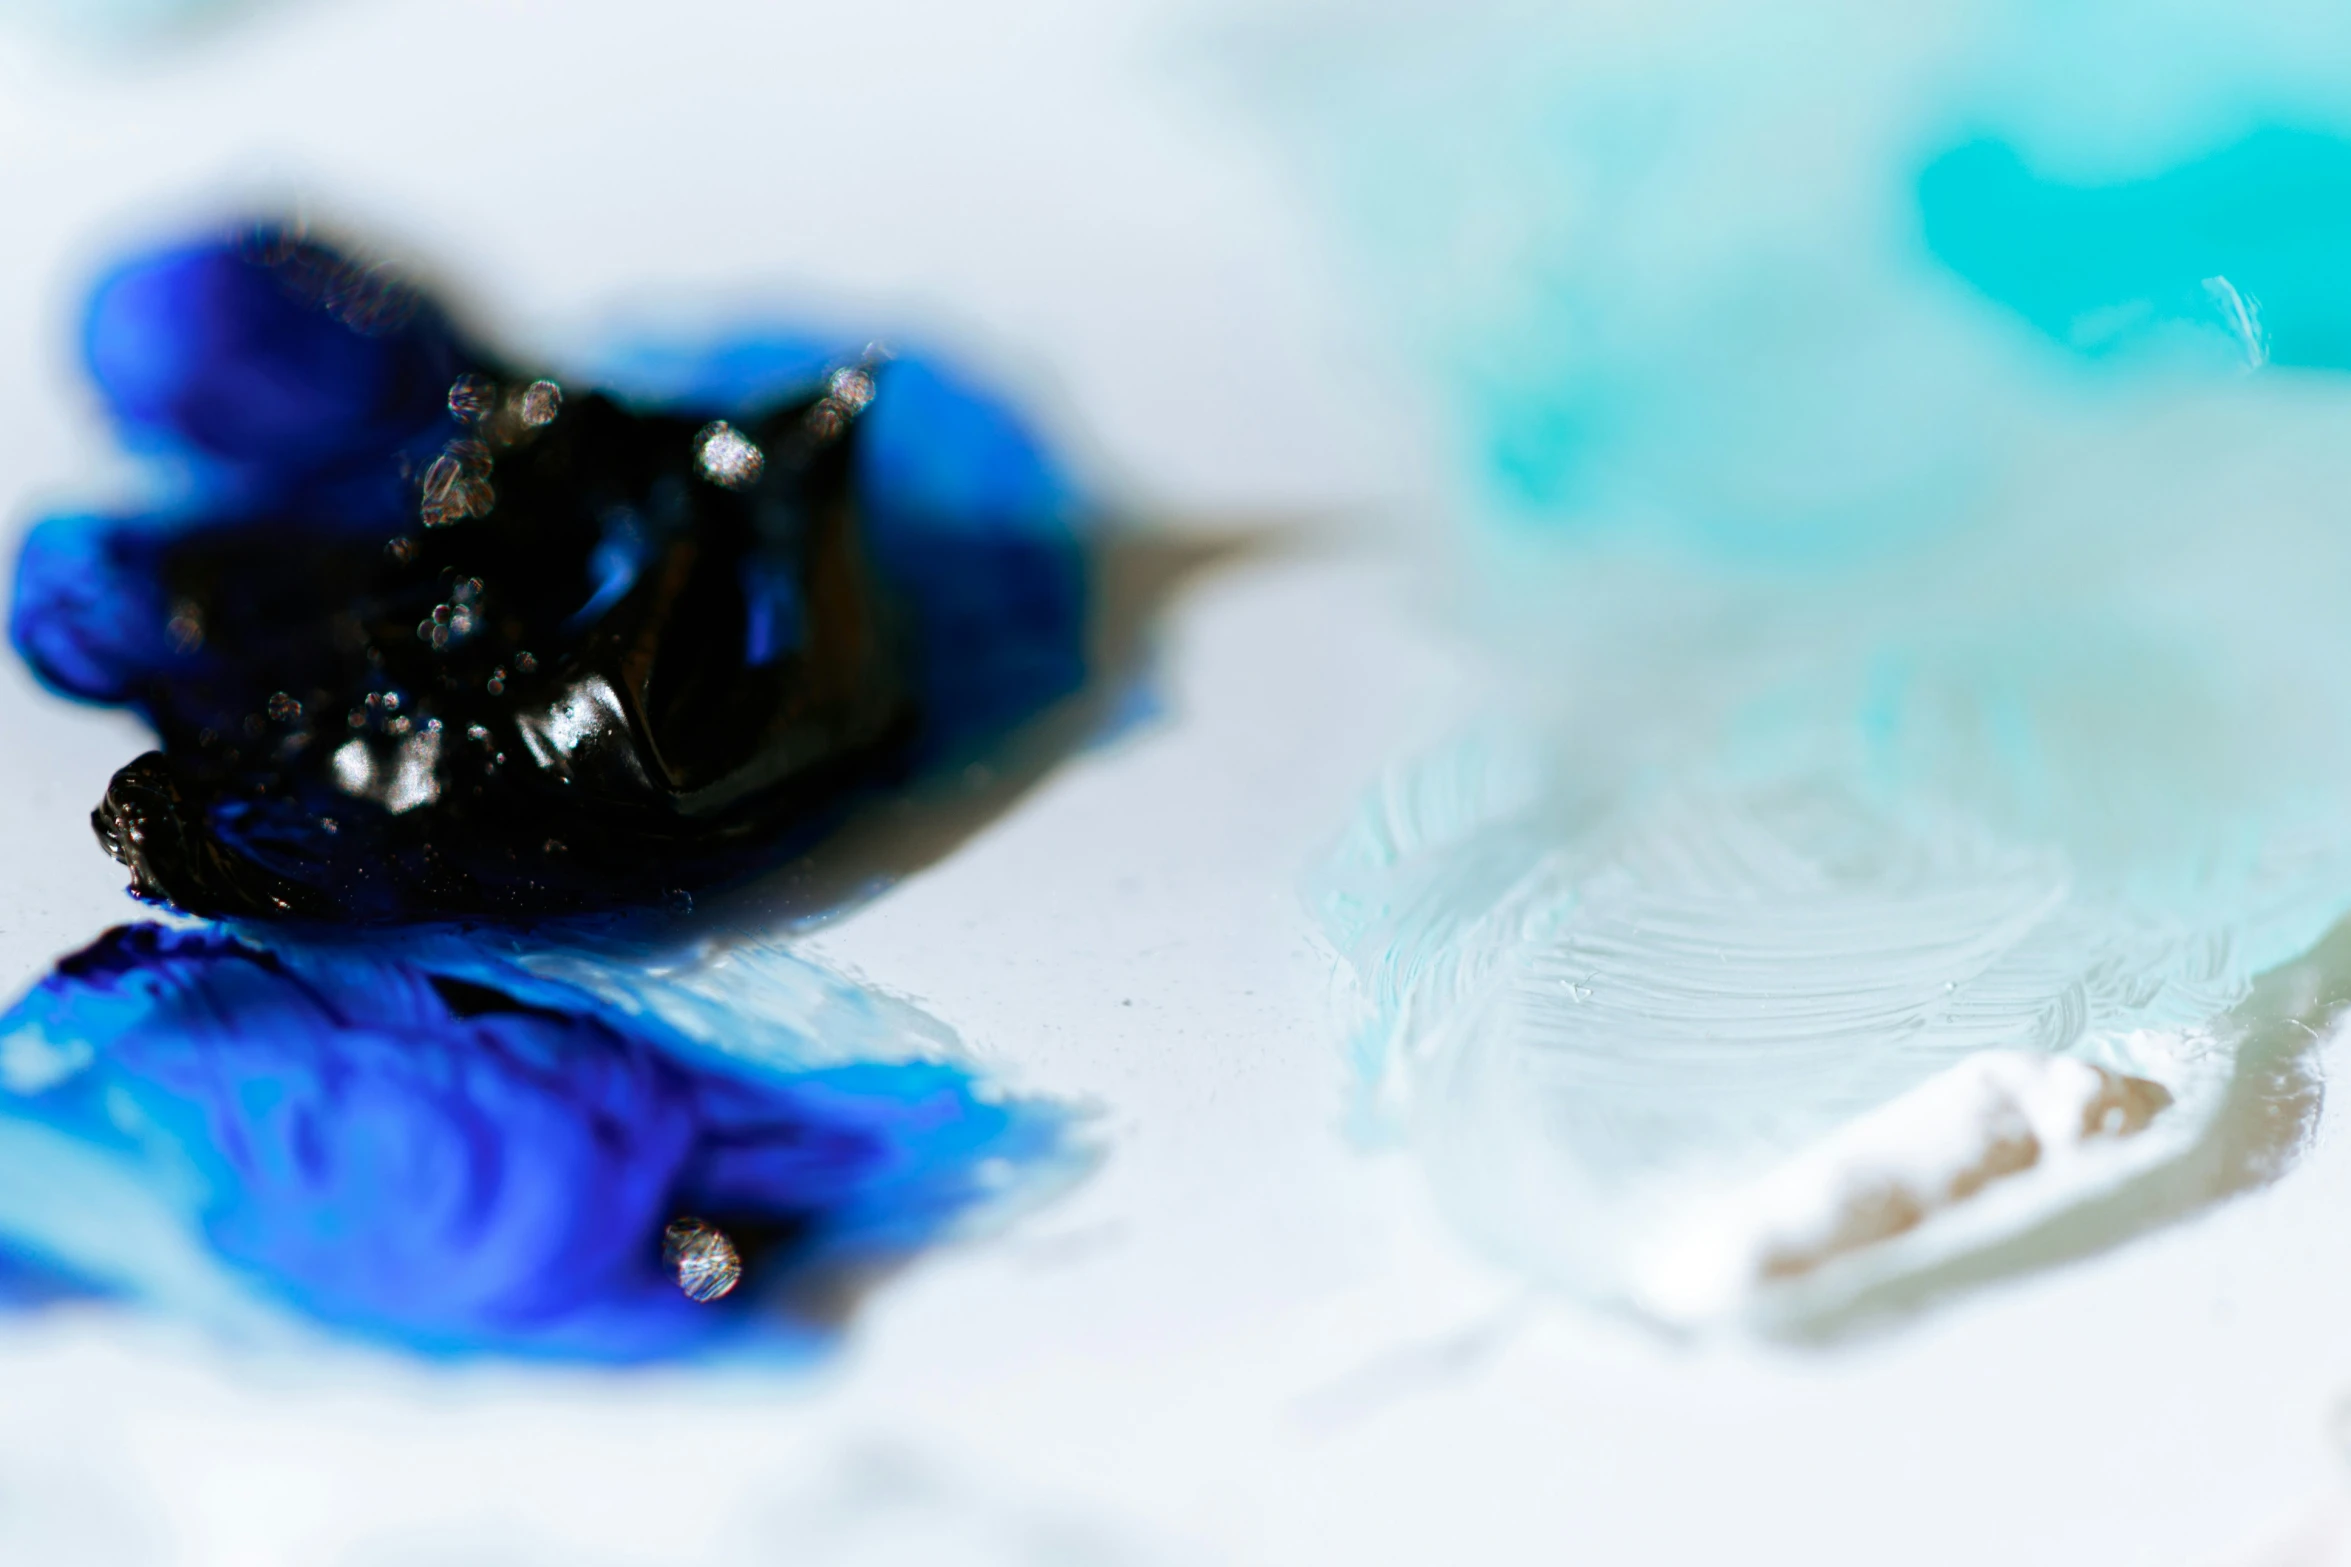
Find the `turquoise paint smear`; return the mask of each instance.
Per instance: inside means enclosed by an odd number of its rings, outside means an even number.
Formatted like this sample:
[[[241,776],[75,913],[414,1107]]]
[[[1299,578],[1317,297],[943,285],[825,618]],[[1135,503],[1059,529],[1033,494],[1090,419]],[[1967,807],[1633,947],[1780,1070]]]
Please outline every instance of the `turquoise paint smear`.
[[[1938,260],[2052,339],[2090,355],[2106,354],[2174,325],[2221,333],[2257,363],[2335,370],[2351,369],[2351,142],[2323,132],[2272,125],[2205,155],[2141,178],[2108,183],[2074,183],[2038,174],[2015,147],[1995,138],[1969,142],[1935,158],[1918,177],[1918,200],[1925,241]]]
[[[1800,1282],[1757,1281],[1740,1319],[1792,1327],[2102,1246],[2278,1172],[2306,1130],[2307,1067],[2277,1042],[2327,1028],[2345,976],[2311,955],[2351,909],[2351,539],[2350,384],[2327,372],[2351,366],[2350,17],[2305,4],[2232,10],[1942,3],[1915,8],[1685,4],[1632,15],[1408,8],[1261,52],[1255,78],[1376,301],[1400,363],[1435,395],[1457,434],[1456,549],[1474,636],[1500,667],[1486,717],[1451,744],[1393,768],[1309,879],[1308,901],[1337,962],[1368,1123],[1413,1145],[1450,1212],[1493,1253],[1581,1298],[1675,1321],[1653,1271],[1660,1243],[1881,1110],[1993,1055],[2064,1056],[2162,1085],[2172,1102],[2137,1136],[2049,1166]]]

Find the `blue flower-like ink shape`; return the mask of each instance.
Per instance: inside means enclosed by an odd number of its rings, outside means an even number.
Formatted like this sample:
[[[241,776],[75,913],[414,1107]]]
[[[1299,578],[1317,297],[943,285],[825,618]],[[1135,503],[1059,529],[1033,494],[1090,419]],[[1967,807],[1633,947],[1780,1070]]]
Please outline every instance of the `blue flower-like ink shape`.
[[[1087,677],[1088,576],[1079,497],[1022,422],[999,399],[931,361],[762,332],[620,357],[594,382],[523,371],[467,335],[421,291],[297,233],[269,228],[128,260],[94,290],[83,336],[87,365],[126,443],[156,459],[159,501],[138,511],[51,517],[31,529],[16,570],[10,635],[39,678],[60,693],[142,712],[161,745],[119,772],[94,822],[142,895],[203,915],[377,923],[488,914],[512,918],[656,903],[755,871],[827,827],[860,791],[954,764],[1081,687]]]
[[[292,492],[340,470],[369,467],[378,455],[447,434],[449,388],[460,373],[481,367],[431,301],[390,273],[355,263],[325,246],[283,229],[258,229],[224,242],[207,241],[133,258],[102,279],[91,295],[83,330],[84,362],[127,439],[213,463],[216,477],[253,493]]]
[[[965,1069],[931,1060],[781,1069],[732,1056],[658,1021],[458,947],[402,958],[320,945],[265,951],[222,930],[123,926],[62,962],[0,1021],[0,1282],[20,1298],[95,1291],[231,1317],[258,1299],[341,1330],[423,1351],[632,1362],[736,1346],[805,1349],[823,1341],[817,1301],[937,1239],[980,1202],[1061,1161],[1067,1122],[1058,1111],[989,1094]],[[690,1300],[663,1245],[665,1229],[689,1218],[724,1236],[741,1260],[742,1286],[714,1301]]]

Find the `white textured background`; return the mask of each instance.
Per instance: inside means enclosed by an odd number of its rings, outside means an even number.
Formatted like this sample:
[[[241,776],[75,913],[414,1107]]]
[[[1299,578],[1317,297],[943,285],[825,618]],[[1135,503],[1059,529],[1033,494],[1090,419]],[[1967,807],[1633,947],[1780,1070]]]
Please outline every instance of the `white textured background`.
[[[1684,1349],[1539,1308],[1449,1239],[1408,1160],[1351,1149],[1341,1135],[1346,1086],[1292,880],[1376,767],[1440,727],[1475,675],[1423,622],[1432,595],[1385,523],[1427,521],[1428,445],[1316,238],[1251,138],[1194,74],[1202,27],[1167,0],[880,0],[856,6],[677,0],[325,0],[277,7],[167,53],[97,57],[17,23],[0,46],[0,478],[11,532],[35,506],[104,492],[111,457],[68,357],[79,282],[116,245],[231,206],[301,201],[426,263],[511,341],[559,357],[617,314],[732,298],[788,304],[956,348],[1026,396],[1105,490],[1134,510],[1207,527],[1293,517],[1355,543],[1229,567],[1182,600],[1165,626],[1164,719],[1066,765],[962,851],[815,938],[813,950],[933,1009],[1024,1086],[1098,1105],[1111,1156],[1092,1181],[999,1241],[930,1260],[877,1297],[839,1360],[812,1378],[432,1372],[355,1352],[257,1361],[120,1314],[46,1318],[0,1331],[0,1561],[38,1563],[543,1564],[1776,1563],[2321,1563],[2340,1514],[2336,1399],[2351,1386],[2351,1154],[2335,1128],[2283,1184],[2096,1262],[1998,1291],[1837,1354]],[[140,745],[135,725],[43,698],[11,663],[0,686],[0,977],[12,992],[130,907],[85,824],[107,775]]]

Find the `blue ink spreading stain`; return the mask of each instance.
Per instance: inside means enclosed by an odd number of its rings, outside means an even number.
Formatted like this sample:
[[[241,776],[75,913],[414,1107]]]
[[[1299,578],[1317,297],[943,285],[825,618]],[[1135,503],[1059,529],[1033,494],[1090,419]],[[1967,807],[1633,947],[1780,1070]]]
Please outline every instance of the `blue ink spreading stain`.
[[[339,1330],[423,1351],[628,1362],[727,1348],[802,1350],[822,1343],[827,1298],[940,1238],[979,1204],[1064,1161],[1067,1121],[1058,1111],[989,1094],[961,1067],[926,1060],[793,1067],[733,1057],[643,1012],[622,1012],[580,990],[447,943],[406,958],[316,945],[265,950],[218,931],[129,926],[64,960],[0,1021],[0,1166],[17,1195],[0,1202],[0,1299],[99,1291],[218,1313],[218,1299],[252,1295]],[[709,1304],[688,1299],[662,1256],[664,1227],[687,1217],[717,1227],[741,1254],[744,1286]],[[42,1202],[36,1189],[71,1166],[72,1200]]]
[[[55,516],[31,530],[18,565],[10,633],[37,675],[62,694],[140,710],[162,743],[119,773],[93,822],[144,897],[213,916],[369,922],[653,906],[757,871],[824,831],[860,793],[956,763],[1080,688],[1087,678],[1088,574],[1080,499],[1018,419],[980,389],[936,365],[768,335],[639,355],[640,381],[570,389],[502,364],[414,288],[283,230],[134,259],[98,285],[84,334],[87,363],[127,442],[156,459],[163,498],[137,514]]]
[[[2255,362],[2331,370],[2351,369],[2351,291],[2343,286],[2351,261],[2351,140],[2315,131],[2270,126],[2206,155],[2143,178],[2103,183],[2070,183],[2044,176],[2005,141],[1973,140],[1934,159],[1918,177],[1917,196],[1925,240],[1937,259],[2059,344],[2096,357],[2142,342],[2163,326],[2217,329],[2239,339]]]

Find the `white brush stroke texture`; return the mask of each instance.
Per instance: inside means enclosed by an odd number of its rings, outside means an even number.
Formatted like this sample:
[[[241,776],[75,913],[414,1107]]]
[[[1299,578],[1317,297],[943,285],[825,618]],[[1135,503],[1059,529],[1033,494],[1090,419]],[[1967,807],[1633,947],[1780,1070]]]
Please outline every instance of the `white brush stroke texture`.
[[[1543,558],[1498,597],[1521,685],[1484,730],[1394,773],[1344,837],[1310,891],[1326,936],[1342,960],[1357,1054],[1377,1098],[1425,1151],[1446,1204],[1489,1248],[1591,1300],[1629,1303],[1631,1256],[1661,1226],[1978,1050],[2061,1052],[2161,1082],[2178,1097],[2158,1141],[2195,1135],[2231,1067],[2233,1009],[2258,975],[2303,953],[2344,913],[2351,882],[2351,705],[2342,689],[2351,643],[2339,605],[2351,552],[2329,498],[2350,475],[2330,449],[2344,396],[2307,385],[2248,400],[2177,388],[2116,415],[2050,399],[2052,436],[2016,458],[2021,481],[2004,510],[1932,547],[1830,571],[1783,572],[1634,547]]]
[[[1467,602],[1516,683],[1483,731],[1395,773],[1310,884],[1372,1104],[1422,1151],[1445,1206],[1486,1249],[1586,1300],[1682,1317],[1637,1275],[1656,1237],[1977,1051],[2066,1055],[2159,1081],[2177,1098],[2125,1164],[2217,1135],[2256,977],[2307,952],[2351,906],[2351,650],[2342,380],[2260,370],[2259,303],[2227,284],[2209,327],[2092,369],[1938,269],[1918,235],[1916,171],[1955,139],[1998,133],[2065,169],[2143,174],[2267,122],[2334,124],[2351,29],[2295,0],[2214,18],[2096,3],[2065,10],[1942,2],[1894,16],[1837,0],[1770,10],[1699,0],[1659,8],[1397,5],[1272,61],[1260,80],[1464,441],[1463,509],[1484,514]],[[2090,1161],[2001,1184],[2002,1225],[1952,1212],[1887,1246],[1914,1270],[2008,1239],[2105,1190]],[[1763,1290],[1730,1314],[1777,1318]]]

